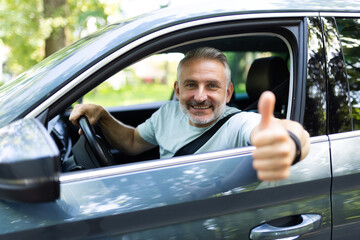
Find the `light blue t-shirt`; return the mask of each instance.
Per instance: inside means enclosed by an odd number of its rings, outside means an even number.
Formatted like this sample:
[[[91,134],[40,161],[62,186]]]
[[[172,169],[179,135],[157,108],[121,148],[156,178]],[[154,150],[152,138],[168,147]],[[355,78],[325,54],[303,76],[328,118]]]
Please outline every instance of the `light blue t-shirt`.
[[[208,127],[201,128],[190,125],[188,117],[182,112],[179,105],[179,101],[171,101],[165,104],[148,119],[137,127],[140,135],[143,139],[152,144],[160,146],[160,158],[170,158],[181,148],[193,140],[212,127],[215,123]],[[195,153],[202,153],[222,150],[234,148],[251,145],[250,140],[250,134],[253,128],[259,123],[261,118],[260,114],[249,112],[241,112],[231,117],[221,128]],[[227,115],[240,110],[227,106],[225,112],[218,120],[219,120]]]

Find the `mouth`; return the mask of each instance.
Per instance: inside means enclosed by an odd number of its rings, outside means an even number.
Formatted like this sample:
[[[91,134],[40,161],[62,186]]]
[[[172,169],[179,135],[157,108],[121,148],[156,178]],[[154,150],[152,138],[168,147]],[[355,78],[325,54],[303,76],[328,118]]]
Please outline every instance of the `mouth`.
[[[191,105],[190,104],[191,108],[198,110],[204,110],[212,108],[211,107],[211,105]]]

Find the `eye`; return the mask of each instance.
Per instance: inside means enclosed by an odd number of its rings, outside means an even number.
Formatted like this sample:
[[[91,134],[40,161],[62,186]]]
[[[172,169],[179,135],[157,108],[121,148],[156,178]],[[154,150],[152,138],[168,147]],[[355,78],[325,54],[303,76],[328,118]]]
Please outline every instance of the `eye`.
[[[214,83],[210,83],[212,84],[208,84],[208,88],[211,89],[215,89],[219,88],[219,85],[218,85]]]
[[[185,87],[188,88],[194,88],[195,86],[195,84],[193,83],[189,83],[185,84]]]

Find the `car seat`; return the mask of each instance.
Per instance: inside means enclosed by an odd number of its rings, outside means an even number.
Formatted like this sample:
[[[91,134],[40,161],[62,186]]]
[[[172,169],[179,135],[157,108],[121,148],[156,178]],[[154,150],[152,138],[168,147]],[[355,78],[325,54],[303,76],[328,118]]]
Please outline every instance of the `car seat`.
[[[258,100],[262,92],[269,90],[274,93],[276,98],[276,102],[274,112],[275,117],[282,118],[286,118],[286,113],[288,100],[289,86],[289,71],[285,62],[282,58],[275,56],[274,57],[260,58],[255,60],[252,64],[250,68],[247,76],[246,85],[246,90],[249,97],[252,103],[244,110],[249,111],[257,112],[257,106]]]

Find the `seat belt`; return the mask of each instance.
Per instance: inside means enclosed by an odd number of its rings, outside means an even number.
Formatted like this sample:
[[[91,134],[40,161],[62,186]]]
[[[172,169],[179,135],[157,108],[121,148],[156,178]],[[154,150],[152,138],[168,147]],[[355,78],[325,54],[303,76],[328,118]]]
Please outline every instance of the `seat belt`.
[[[174,157],[177,156],[181,156],[186,155],[193,154],[209,140],[225,122],[233,116],[241,112],[239,111],[230,114],[219,120],[215,125],[205,132],[200,136],[187,144],[178,150],[174,155]]]

